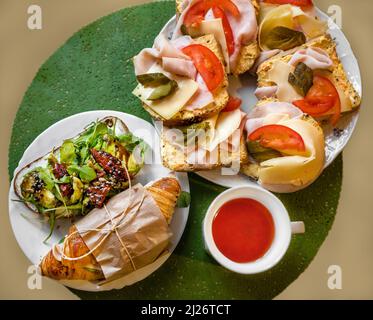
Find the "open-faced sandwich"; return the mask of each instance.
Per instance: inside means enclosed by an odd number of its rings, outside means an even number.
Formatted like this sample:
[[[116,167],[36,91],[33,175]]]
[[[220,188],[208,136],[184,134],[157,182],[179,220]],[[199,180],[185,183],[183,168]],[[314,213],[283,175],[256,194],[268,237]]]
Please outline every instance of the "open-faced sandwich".
[[[223,65],[223,56],[219,45],[215,38],[212,34],[193,39],[189,36],[183,36],[173,40],[169,40],[161,33],[155,40],[153,48],[143,49],[134,59],[135,73],[139,84],[132,93],[142,101],[143,106],[151,115],[154,119],[163,121],[165,125],[184,125],[199,122],[221,111],[225,106],[229,98],[227,90],[228,81]]]
[[[250,70],[259,54],[259,49],[257,41],[258,25],[257,27],[258,4],[258,0],[176,0],[177,18],[178,16],[177,24],[173,36],[174,39],[186,34],[192,37],[197,37],[208,34],[213,34],[218,41],[222,50],[227,73],[232,73],[238,75]]]
[[[20,170],[16,175],[14,181],[14,188],[17,195],[32,211],[48,216],[52,232],[56,219],[72,217],[87,214],[92,208],[101,208],[109,198],[128,188],[128,179],[134,177],[143,166],[144,154],[147,145],[140,139],[134,136],[120,119],[113,117],[107,117],[88,126],[81,134],[74,138],[65,140],[61,146],[57,147],[45,156],[37,159]]]
[[[361,98],[348,79],[341,62],[337,54],[335,43],[329,35],[323,35],[303,45],[292,53],[281,53],[262,63],[257,70],[258,78],[258,87],[256,94],[258,99],[269,98],[276,98],[281,101],[292,103],[306,113],[316,118],[321,118],[330,117],[332,125],[336,125],[342,113],[356,109],[361,104]]]
[[[299,109],[290,103],[277,101],[270,99],[265,101],[261,101],[248,115],[248,119],[246,123],[247,140],[247,144],[251,159],[250,163],[242,165],[242,172],[258,181],[265,188],[275,192],[292,192],[305,188],[318,178],[322,171],[324,166],[325,156],[325,144],[323,131],[316,121],[310,116],[305,114]]]
[[[42,275],[59,280],[111,281],[137,270],[155,261],[167,248],[171,234],[169,227],[174,211],[176,202],[181,190],[177,179],[173,177],[166,177],[151,183],[144,187],[138,184],[115,196],[101,209],[95,209],[71,227],[62,244],[58,244],[42,259],[40,266]]]
[[[240,103],[237,99],[231,98],[225,109],[217,115],[215,115],[201,122],[191,125],[171,128],[163,127],[161,141],[161,154],[164,167],[177,171],[191,171],[208,170],[219,167],[236,167],[238,172],[241,164],[247,163],[249,159],[243,135],[243,129],[245,124],[246,114],[239,109]]]
[[[327,29],[327,23],[318,19],[312,0],[260,0],[260,22],[258,39],[261,51],[280,50],[289,50],[304,44],[310,40],[326,33]]]

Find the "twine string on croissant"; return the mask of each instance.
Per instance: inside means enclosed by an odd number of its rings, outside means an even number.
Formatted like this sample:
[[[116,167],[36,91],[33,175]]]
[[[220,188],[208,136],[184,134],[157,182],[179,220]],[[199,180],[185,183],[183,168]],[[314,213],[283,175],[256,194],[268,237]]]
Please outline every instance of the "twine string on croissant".
[[[62,252],[60,252],[61,258],[70,261],[76,261],[84,258],[90,255],[101,246],[108,237],[114,232],[126,253],[129,259],[134,270],[137,269],[132,257],[123,241],[122,240],[119,234],[118,229],[126,224],[126,222],[120,223],[125,216],[131,202],[132,194],[132,188],[131,179],[126,166],[123,162],[123,165],[128,179],[129,185],[129,195],[126,207],[115,222],[105,204],[104,205],[105,211],[109,218],[112,225],[111,228],[90,228],[77,231],[70,234],[64,239]],[[106,233],[102,239],[93,248],[83,255],[76,257],[70,257],[65,254],[65,246],[69,238],[78,233],[82,233],[93,232],[104,232]],[[144,196],[143,194],[139,207],[138,205],[136,211],[140,208],[144,200]]]

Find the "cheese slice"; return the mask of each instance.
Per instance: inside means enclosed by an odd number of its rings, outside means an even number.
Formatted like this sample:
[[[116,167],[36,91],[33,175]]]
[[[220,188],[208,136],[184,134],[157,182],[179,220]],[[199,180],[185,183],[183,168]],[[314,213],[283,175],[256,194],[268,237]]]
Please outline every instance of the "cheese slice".
[[[271,9],[271,7],[266,7],[265,11],[265,15],[260,25],[259,36],[259,44],[262,50],[267,50],[269,49],[265,44],[267,38],[270,31],[275,27],[282,26],[291,29],[296,29],[296,25],[300,25],[307,38],[310,39],[320,36],[326,32],[327,28],[327,23],[319,20],[303,11],[300,7],[288,4],[284,4]]]
[[[207,150],[211,152],[213,150],[222,142],[226,140],[239,128],[241,121],[241,112],[240,108],[230,112],[221,112],[218,117],[216,121],[214,135],[211,141],[207,147]]]
[[[149,69],[148,73],[157,73],[157,72],[165,74],[168,78],[177,81],[178,87],[174,93],[166,97],[159,100],[152,101],[147,99],[151,93],[155,88],[145,88],[142,84],[138,84],[138,86],[131,92],[155,112],[165,119],[167,120],[171,119],[174,115],[178,113],[197,91],[199,87],[198,83],[194,80],[183,77],[176,76],[165,71],[160,65],[156,63]]]
[[[149,96],[149,89],[140,84],[139,84],[132,93],[136,96],[149,107],[155,112],[167,120],[171,119],[175,114],[177,114],[190,99],[195,93],[198,89],[198,84],[194,80],[188,79],[179,79],[174,81],[176,81],[178,85],[178,89],[171,95],[159,100],[153,101],[147,99]]]
[[[278,87],[276,94],[277,97],[280,101],[292,103],[293,101],[303,99],[303,96],[300,95],[288,81],[289,75],[291,73],[294,71],[294,67],[285,62],[281,60],[274,60],[272,67],[267,73],[264,79],[268,81],[276,83]]]
[[[228,73],[230,72],[229,61],[229,54],[224,31],[222,21],[220,18],[216,19],[202,20],[200,27],[200,32],[205,35],[212,34],[213,34],[215,38],[219,43],[221,47],[223,55],[226,65],[226,72]]]
[[[259,44],[262,50],[270,50],[265,44],[267,38],[269,33],[271,32],[273,28],[280,26],[285,27],[290,29],[294,29],[294,23],[292,14],[291,5],[281,5],[269,11],[263,19],[260,25],[259,30]]]
[[[288,81],[289,74],[294,71],[294,67],[285,62],[281,60],[275,60],[273,63],[272,68],[269,70],[264,78],[264,80],[276,83],[278,87],[276,94],[276,96],[280,101],[292,103],[293,101],[298,100],[304,99],[304,97],[298,94],[292,85]],[[334,79],[333,74],[327,71],[318,70],[317,73],[329,79],[334,85],[338,91],[341,103],[341,112],[347,112],[352,110],[352,104],[350,99],[340,87],[339,83]],[[330,112],[326,113],[325,116],[333,114],[333,110],[330,110]]]
[[[259,24],[261,23],[271,10],[272,10],[278,7],[278,5],[276,4],[267,3],[263,2],[260,2],[260,9]]]
[[[320,174],[323,170],[325,158],[325,148],[324,135],[320,126],[311,118],[304,118],[302,119],[292,119],[279,122],[279,124],[284,125],[292,129],[301,135],[304,141],[306,148],[306,155],[303,156],[297,155],[281,157],[268,160],[261,163],[258,169],[258,175],[260,183],[265,184],[302,186],[307,185],[314,181]]]
[[[305,13],[300,7],[296,6],[292,6],[292,9],[291,7],[293,18],[297,21],[299,25],[301,25],[303,31],[308,38],[315,38],[325,33],[327,29],[327,22],[319,20]]]

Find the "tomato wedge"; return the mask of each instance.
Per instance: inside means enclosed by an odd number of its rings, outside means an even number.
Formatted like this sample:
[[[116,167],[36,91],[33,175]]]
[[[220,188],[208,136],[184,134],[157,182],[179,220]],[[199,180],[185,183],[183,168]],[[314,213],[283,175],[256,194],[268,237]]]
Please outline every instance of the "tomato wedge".
[[[204,18],[207,12],[212,8],[218,6],[223,10],[231,13],[235,17],[239,17],[240,13],[236,5],[232,1],[228,0],[200,0],[190,7],[186,13],[184,17],[184,25],[187,27],[195,27],[199,25]]]
[[[333,115],[331,118],[331,122],[334,126],[338,122],[341,112],[341,104],[338,92],[334,85],[330,80],[323,76],[315,75],[313,79],[313,85],[308,92],[306,96],[303,100],[297,100],[292,103],[299,108],[304,112],[310,115],[315,117],[319,117],[323,115],[327,112],[334,108]]]
[[[211,50],[206,47],[202,45],[196,44],[192,44],[182,49],[182,52],[191,58],[197,70],[200,74],[205,82],[207,87],[211,92],[218,88],[222,82],[224,78],[224,70],[222,64],[218,58]]]
[[[267,125],[259,128],[252,132],[247,138],[251,141],[258,141],[262,146],[266,148],[270,148],[281,152],[285,152],[295,150],[301,152],[305,152],[305,145],[303,139],[297,132],[290,128],[282,125]]]
[[[312,0],[264,0],[265,3],[276,4],[282,5],[283,4],[289,4],[302,7],[311,6],[313,6],[313,4]]]
[[[239,108],[240,108],[241,104],[242,104],[242,100],[239,98],[230,96],[228,101],[224,109],[223,108],[223,112],[230,112],[235,110]]]
[[[215,18],[220,18],[222,21],[223,28],[227,45],[229,56],[233,54],[235,49],[235,45],[233,33],[231,26],[225,13],[223,9],[222,8],[217,6],[212,8]]]

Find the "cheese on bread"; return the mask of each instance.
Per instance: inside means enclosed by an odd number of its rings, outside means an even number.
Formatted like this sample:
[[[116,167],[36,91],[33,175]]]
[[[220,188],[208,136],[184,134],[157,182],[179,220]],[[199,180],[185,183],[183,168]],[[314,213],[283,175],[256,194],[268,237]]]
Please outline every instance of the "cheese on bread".
[[[317,38],[309,42],[297,49],[318,48],[324,50],[328,55],[332,62],[331,68],[320,70],[315,70],[316,73],[320,73],[334,84],[339,94],[341,102],[341,111],[346,112],[350,111],[359,106],[361,102],[361,98],[349,80],[345,72],[336,50],[336,45],[331,36],[327,34]],[[258,84],[259,88],[277,85],[278,89],[274,98],[278,98],[280,101],[289,102],[304,98],[295,91],[293,87],[288,81],[288,76],[295,68],[288,63],[293,57],[296,50],[290,52],[281,53],[267,60],[260,65],[257,72],[258,78]]]

